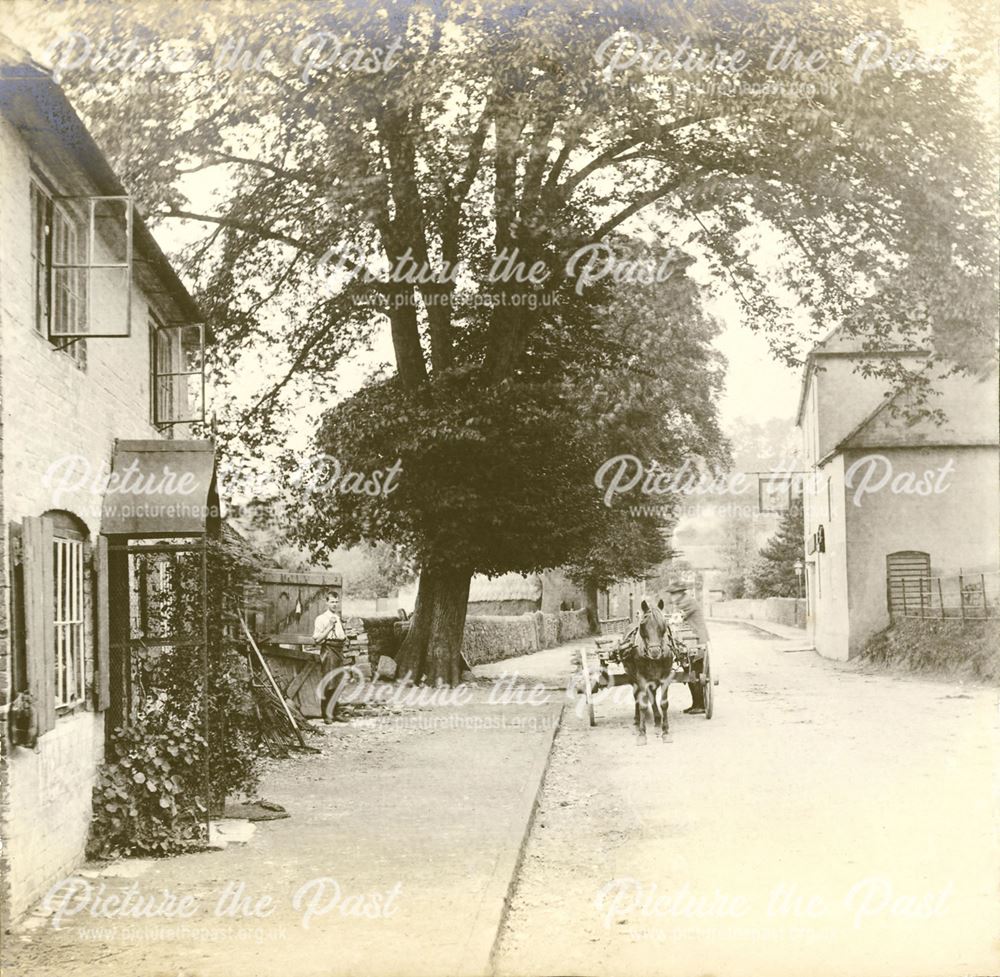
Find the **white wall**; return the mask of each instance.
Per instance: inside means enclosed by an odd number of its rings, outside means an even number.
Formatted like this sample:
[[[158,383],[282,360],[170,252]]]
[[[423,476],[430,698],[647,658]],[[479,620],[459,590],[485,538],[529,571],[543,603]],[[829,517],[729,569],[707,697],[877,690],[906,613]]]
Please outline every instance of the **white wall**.
[[[849,551],[845,517],[843,484],[844,468],[843,456],[837,455],[816,471],[815,477],[806,480],[803,497],[805,534],[808,539],[823,525],[826,551],[807,554],[806,561],[811,615],[808,626],[817,651],[824,656],[844,660],[849,657],[849,596],[847,570]]]
[[[849,568],[850,621],[849,654],[858,654],[868,636],[889,625],[886,590],[886,555],[903,550],[917,550],[929,553],[932,576],[951,576],[961,572],[1000,571],[1000,495],[997,491],[1000,451],[997,447],[953,447],[945,448],[882,448],[877,452],[890,460],[895,476],[910,471],[922,478],[927,471],[936,472],[951,459],[956,470],[941,482],[948,487],[942,494],[894,494],[889,488],[859,497],[855,506],[853,491],[847,489],[845,502],[850,557]],[[868,452],[857,451],[847,455],[847,467]]]
[[[0,120],[0,360],[2,364],[4,533],[9,534],[9,523],[55,508],[68,510],[83,520],[93,541],[99,531],[100,495],[81,488],[56,499],[43,480],[48,467],[66,455],[82,455],[95,472],[110,461],[114,438],[159,438],[150,422],[147,302],[137,287],[133,289],[132,336],[126,339],[93,339],[88,342],[86,371],[81,371],[65,353],[59,351],[33,329],[29,239],[29,156],[26,145],[6,120]],[[104,716],[79,705],[72,714],[59,716],[55,728],[41,737],[35,750],[14,746],[9,761],[9,792],[2,826],[9,866],[10,913],[16,917],[82,859],[87,835],[94,773],[104,749]],[[93,627],[87,627],[88,685],[92,680]]]

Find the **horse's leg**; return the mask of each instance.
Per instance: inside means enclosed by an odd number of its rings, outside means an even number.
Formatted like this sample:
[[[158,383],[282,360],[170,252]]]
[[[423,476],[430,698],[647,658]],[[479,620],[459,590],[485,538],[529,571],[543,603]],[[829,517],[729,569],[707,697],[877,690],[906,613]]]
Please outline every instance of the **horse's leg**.
[[[669,681],[661,681],[660,688],[662,691],[662,703],[661,707],[662,713],[662,724],[661,728],[663,741],[668,741],[669,733],[668,708],[669,708],[668,698],[669,692]]]
[[[660,728],[662,724],[662,719],[658,700],[659,688],[659,683],[657,682],[648,686],[651,692],[650,699],[654,724],[655,727]]]
[[[644,682],[641,682],[637,688],[637,707],[639,720],[638,731],[638,741],[640,745],[646,743],[646,714],[648,707],[648,692]]]
[[[638,729],[640,722],[639,691],[641,690],[637,682],[632,685],[634,698],[634,726]]]

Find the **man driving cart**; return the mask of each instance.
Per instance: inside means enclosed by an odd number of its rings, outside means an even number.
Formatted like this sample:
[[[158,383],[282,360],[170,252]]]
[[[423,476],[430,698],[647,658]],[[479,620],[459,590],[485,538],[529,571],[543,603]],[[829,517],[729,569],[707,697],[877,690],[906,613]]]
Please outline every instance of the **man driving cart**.
[[[708,632],[700,604],[688,593],[690,586],[681,580],[675,578],[667,587],[672,609],[683,617],[685,625],[695,634],[697,645],[691,656],[691,671],[700,679],[704,665],[706,647],[709,640]],[[687,714],[705,714],[704,687],[700,681],[687,683],[692,697],[692,705],[683,711]]]

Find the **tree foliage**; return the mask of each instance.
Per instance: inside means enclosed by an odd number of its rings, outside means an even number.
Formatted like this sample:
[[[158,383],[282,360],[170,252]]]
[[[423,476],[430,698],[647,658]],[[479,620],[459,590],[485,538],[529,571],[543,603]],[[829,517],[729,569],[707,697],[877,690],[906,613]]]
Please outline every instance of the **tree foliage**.
[[[849,0],[707,0],[686,6],[643,0],[572,4],[543,0],[515,6],[477,0],[328,5],[221,0],[203,9],[196,33],[183,6],[83,4],[79,20],[96,39],[120,44],[138,37],[148,57],[180,43],[188,70],[167,74],[79,71],[66,78],[116,163],[155,219],[192,221],[203,230],[185,258],[216,333],[215,362],[220,375],[267,347],[277,373],[222,430],[252,452],[283,435],[304,382],[322,397],[332,395],[336,364],[390,334],[394,366],[325,414],[317,442],[381,469],[400,456],[406,473],[397,493],[370,504],[336,493],[310,514],[308,534],[322,542],[346,535],[406,545],[425,567],[496,572],[579,559],[579,543],[597,541],[620,514],[598,512],[591,483],[593,447],[604,438],[578,424],[588,392],[613,397],[597,381],[624,361],[601,316],[622,294],[607,277],[585,287],[568,260],[582,248],[640,240],[676,246],[695,259],[700,283],[736,291],[747,322],[789,363],[800,363],[803,343],[841,323],[875,350],[915,341],[933,350],[931,370],[914,371],[896,357],[865,363],[889,382],[913,386],[917,408],[929,409],[934,375],[975,365],[992,350],[995,214],[989,141],[962,137],[980,128],[972,86],[959,69],[857,71],[859,37],[879,29],[901,50],[917,48],[892,6]],[[685,46],[690,57],[742,50],[746,67],[736,78],[724,67],[654,71],[639,57],[607,62],[621,41],[651,52]],[[821,79],[794,63],[779,74],[782,83],[818,82],[812,94],[762,95],[775,45],[787,39],[826,56]],[[349,70],[341,57],[314,62],[322,31],[364,51],[397,52],[388,71]],[[612,455],[656,441],[623,413],[604,429],[622,437]],[[262,57],[252,70],[220,70],[220,40]],[[511,256],[544,272],[535,282],[490,276],[497,262]],[[203,201],[185,178],[211,172],[217,192]],[[451,637],[439,634],[455,671],[456,615],[447,615]],[[796,328],[795,310],[806,318],[806,337]]]
[[[737,510],[726,514],[723,523],[724,540],[720,549],[723,564],[724,584],[727,598],[738,599],[748,596],[748,579],[758,553],[753,515]]]
[[[752,595],[760,597],[798,597],[802,592],[803,582],[795,570],[795,563],[804,561],[804,516],[801,496],[795,496],[785,511],[775,534],[761,549],[759,559],[754,563],[750,576]]]

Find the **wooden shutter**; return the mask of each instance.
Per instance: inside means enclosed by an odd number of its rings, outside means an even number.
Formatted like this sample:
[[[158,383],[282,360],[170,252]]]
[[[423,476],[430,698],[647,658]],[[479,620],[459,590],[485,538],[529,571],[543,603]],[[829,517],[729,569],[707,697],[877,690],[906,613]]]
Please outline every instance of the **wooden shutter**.
[[[25,627],[27,686],[33,700],[39,736],[53,728],[55,723],[55,682],[53,522],[45,517],[25,517],[22,530],[25,601]]]
[[[9,559],[8,566],[10,591],[11,595],[9,629],[10,643],[10,682],[11,700],[27,688],[27,674],[24,641],[24,617],[25,595],[22,556],[22,524],[12,522],[9,526]]]
[[[95,550],[96,599],[95,614],[96,633],[95,640],[95,708],[99,711],[107,710],[110,703],[110,654],[109,621],[108,552],[107,537],[98,535]]]

